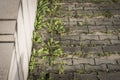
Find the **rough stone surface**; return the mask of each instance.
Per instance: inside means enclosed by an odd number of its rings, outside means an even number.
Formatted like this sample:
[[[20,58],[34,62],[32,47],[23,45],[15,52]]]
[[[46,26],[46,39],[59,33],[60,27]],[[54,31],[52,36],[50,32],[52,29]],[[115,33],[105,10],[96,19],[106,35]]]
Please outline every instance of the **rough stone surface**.
[[[100,80],[119,80],[120,78],[120,72],[115,72],[109,73],[103,72],[99,72],[99,76]]]
[[[117,65],[110,64],[106,65],[108,66],[108,70],[111,71],[120,71],[120,65],[116,64]]]
[[[97,0],[62,0],[62,2],[57,4],[61,5],[62,10],[61,13],[61,18],[66,31],[58,40],[59,40],[64,54],[68,56],[64,56],[64,59],[58,60],[61,61],[63,60],[65,63],[64,68],[65,72],[66,73],[61,75],[57,73],[53,73],[53,80],[120,80],[120,59],[119,61],[120,51],[120,1],[116,2],[110,2],[114,0],[111,0],[107,1],[103,0],[100,2]],[[69,55],[69,60],[68,58]]]
[[[113,46],[109,46],[103,47],[104,52],[120,52],[120,45],[117,45]]]
[[[94,64],[94,59],[81,58],[75,59],[73,57],[73,65],[78,65],[83,63],[83,64],[87,63],[85,64]]]
[[[73,75],[75,75],[74,79],[75,78],[77,80],[99,80],[97,78],[97,74],[96,73],[84,74],[80,74],[78,73]]]
[[[97,65],[104,64],[116,64],[116,61],[111,59],[105,59],[107,58],[101,59],[102,58],[97,58],[96,57],[95,62]]]
[[[101,64],[103,65],[85,65],[85,70],[88,71],[96,71],[94,72],[99,71],[107,71],[107,67],[106,64]]]
[[[90,53],[102,53],[103,52],[101,47],[85,47],[81,50],[83,50],[83,53],[89,54]]]

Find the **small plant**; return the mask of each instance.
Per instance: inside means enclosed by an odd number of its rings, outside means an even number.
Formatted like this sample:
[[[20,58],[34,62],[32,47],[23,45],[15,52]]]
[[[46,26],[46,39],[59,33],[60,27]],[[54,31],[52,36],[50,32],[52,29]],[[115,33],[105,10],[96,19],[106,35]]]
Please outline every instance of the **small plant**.
[[[60,35],[65,32],[65,30],[62,24],[61,20],[52,18],[48,20],[46,27],[47,28],[49,33],[51,33],[52,36],[54,33],[55,33]]]
[[[78,22],[78,26],[82,26],[81,27],[83,26],[83,22]]]
[[[33,50],[30,61],[29,68],[30,73],[33,73],[34,71],[35,66],[38,65],[38,66],[41,65],[42,67],[40,74],[39,79],[36,80],[51,80],[47,78],[49,78],[49,73],[46,72],[49,70],[53,70],[54,65],[56,65],[57,63],[59,70],[58,69],[60,75],[61,74],[65,71],[64,70],[63,64],[64,65],[63,61],[60,61],[58,65],[57,58],[59,58],[63,56],[61,47],[60,46],[59,41],[54,40],[53,35],[55,34],[59,36],[63,34],[65,31],[63,24],[62,26],[62,21],[59,19],[55,18],[55,14],[58,12],[56,4],[56,2],[59,2],[59,0],[38,0],[38,5],[37,10],[35,24],[34,22],[35,30],[33,32]],[[45,40],[42,39],[43,31],[43,30],[49,34],[49,38]],[[38,60],[39,59],[38,61],[35,60],[35,56],[36,56]],[[37,46],[35,45],[39,45],[39,47]],[[49,68],[51,69],[48,69]]]
[[[35,59],[34,58],[34,54],[36,53],[34,49],[33,50],[33,54],[31,56],[30,62],[29,71],[32,72],[34,68],[34,63]]]
[[[101,57],[110,56],[112,54],[109,52],[105,52],[103,53],[98,53],[97,56]]]
[[[118,0],[112,0],[113,3],[118,3],[120,1]]]
[[[109,11],[105,11],[104,13],[103,11],[103,16],[108,17],[106,18],[110,18],[114,15]]]

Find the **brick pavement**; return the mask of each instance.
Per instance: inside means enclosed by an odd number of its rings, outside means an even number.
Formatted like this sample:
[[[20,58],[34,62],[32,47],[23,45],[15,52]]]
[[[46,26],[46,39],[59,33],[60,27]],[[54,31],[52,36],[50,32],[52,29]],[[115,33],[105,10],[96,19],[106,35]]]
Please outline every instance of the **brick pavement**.
[[[120,80],[120,54],[119,56],[120,50],[120,2],[115,3],[99,2],[93,2],[96,0],[64,0],[63,2],[56,4],[60,6],[61,6],[61,14],[64,13],[62,16],[57,15],[57,17],[62,19],[64,27],[65,27],[66,31],[58,40],[60,41],[64,54],[68,54],[64,58],[68,59],[66,61],[65,59],[63,60],[67,63],[64,65],[65,71],[65,73],[63,74],[59,74],[51,72],[50,73],[49,77],[50,77],[54,80]]]

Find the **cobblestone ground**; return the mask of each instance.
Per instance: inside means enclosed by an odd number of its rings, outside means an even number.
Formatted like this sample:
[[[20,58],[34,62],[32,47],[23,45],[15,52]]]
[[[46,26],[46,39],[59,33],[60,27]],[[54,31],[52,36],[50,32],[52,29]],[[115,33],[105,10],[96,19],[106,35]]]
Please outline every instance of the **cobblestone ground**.
[[[61,18],[65,27],[66,31],[61,37],[57,36],[54,36],[55,39],[60,41],[61,46],[62,46],[65,57],[59,60],[63,60],[66,62],[64,66],[65,72],[65,74],[59,74],[52,72],[48,75],[54,80],[120,80],[120,32],[120,2],[115,3],[105,2],[90,2],[96,0],[67,0],[57,4],[60,7],[61,11],[61,15],[55,15],[59,18]]]

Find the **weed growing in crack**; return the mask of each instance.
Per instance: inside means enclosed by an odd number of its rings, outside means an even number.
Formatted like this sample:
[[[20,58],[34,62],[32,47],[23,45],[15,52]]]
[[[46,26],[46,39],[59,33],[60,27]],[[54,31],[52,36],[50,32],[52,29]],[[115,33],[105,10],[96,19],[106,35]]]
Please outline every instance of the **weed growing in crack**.
[[[55,14],[60,10],[57,10],[57,8],[56,3],[60,1],[58,0],[38,0],[38,4],[37,8],[36,19],[34,24],[35,28],[33,32],[33,40],[32,38],[33,44],[33,48],[32,52],[33,51],[31,56],[29,68],[29,73],[31,74],[33,73],[34,75],[34,69],[36,65],[40,65],[41,67],[41,73],[38,75],[40,75],[38,79],[36,80],[51,80],[49,79],[49,75],[48,71],[52,71],[54,66],[57,65],[58,65],[58,73],[60,74],[64,73],[64,70],[63,65],[64,65],[62,61],[58,62],[56,62],[58,57],[59,59],[62,55],[62,49],[61,49],[59,41],[56,41],[54,38],[54,34],[58,35],[56,36],[61,36],[65,31],[63,24],[62,26],[62,21],[59,19],[55,18]],[[43,32],[46,32],[47,37],[49,34],[49,37],[45,39],[43,39],[43,35],[46,34]],[[35,60],[35,58],[38,58],[38,61]],[[58,63],[60,64],[57,64]]]

